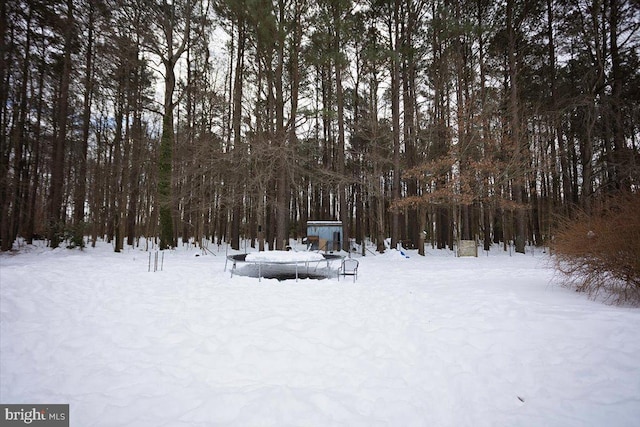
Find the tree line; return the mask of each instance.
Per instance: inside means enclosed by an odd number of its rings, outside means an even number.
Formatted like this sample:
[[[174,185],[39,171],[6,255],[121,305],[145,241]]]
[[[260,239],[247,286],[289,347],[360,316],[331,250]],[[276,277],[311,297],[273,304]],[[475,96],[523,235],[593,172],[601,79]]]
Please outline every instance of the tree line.
[[[306,220],[342,220],[346,237],[374,241],[383,252],[385,238],[424,250],[425,242],[439,248],[451,247],[457,239],[477,239],[485,245],[514,243],[517,252],[524,252],[526,244],[547,244],[559,219],[600,209],[609,195],[638,191],[640,182],[640,5],[634,0],[226,0],[33,0],[6,0],[0,8],[0,248],[9,251],[16,238],[47,238],[51,247],[108,239],[118,251],[144,237],[157,239],[161,248],[174,247],[178,241],[227,241],[237,250],[243,237],[262,248],[284,249],[290,237],[304,236]]]

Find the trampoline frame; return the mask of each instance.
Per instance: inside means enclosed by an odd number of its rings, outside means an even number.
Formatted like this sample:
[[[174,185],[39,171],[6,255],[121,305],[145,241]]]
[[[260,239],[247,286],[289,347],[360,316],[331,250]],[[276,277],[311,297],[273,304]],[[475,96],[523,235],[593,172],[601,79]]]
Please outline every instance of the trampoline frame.
[[[345,259],[345,255],[333,254],[319,254],[323,256],[323,260],[301,261],[255,260],[246,260],[248,253],[243,254],[227,255],[225,263],[225,272],[226,270],[228,261],[233,261],[231,272],[231,277],[232,279],[238,262],[252,264],[258,266],[258,277],[260,282],[262,278],[262,265],[295,265],[295,278],[297,283],[299,276],[299,266],[304,265],[307,276],[309,273],[309,264],[316,263],[315,269],[317,269],[319,264],[323,262],[327,262],[327,269],[331,270],[331,264],[333,261]]]

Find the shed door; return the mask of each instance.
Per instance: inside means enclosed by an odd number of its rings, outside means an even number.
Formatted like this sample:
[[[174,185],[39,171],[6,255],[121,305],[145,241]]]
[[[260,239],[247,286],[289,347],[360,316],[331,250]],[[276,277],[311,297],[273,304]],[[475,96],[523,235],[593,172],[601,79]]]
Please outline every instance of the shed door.
[[[333,231],[333,250],[339,251],[341,248],[341,234],[339,231],[335,231],[334,233]]]

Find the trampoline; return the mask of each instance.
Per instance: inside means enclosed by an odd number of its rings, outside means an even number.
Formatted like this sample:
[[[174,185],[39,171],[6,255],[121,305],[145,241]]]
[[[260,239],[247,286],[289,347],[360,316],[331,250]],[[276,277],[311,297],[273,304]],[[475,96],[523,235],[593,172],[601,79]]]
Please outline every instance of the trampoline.
[[[324,254],[313,252],[269,251],[240,254],[228,255],[225,264],[225,272],[228,261],[232,261],[231,276],[242,275],[259,278],[259,282],[263,278],[274,278],[280,280],[301,279],[299,278],[322,279],[330,277],[338,272],[332,266],[333,262],[342,260],[345,256],[336,254]],[[248,265],[241,269],[237,268],[240,262]]]

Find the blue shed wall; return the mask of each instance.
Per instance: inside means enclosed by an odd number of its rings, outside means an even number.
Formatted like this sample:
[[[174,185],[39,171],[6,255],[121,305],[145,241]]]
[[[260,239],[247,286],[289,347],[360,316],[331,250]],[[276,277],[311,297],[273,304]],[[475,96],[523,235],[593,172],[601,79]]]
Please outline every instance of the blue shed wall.
[[[307,226],[307,236],[317,236],[322,239],[329,240],[329,241],[333,240],[334,232],[339,232],[342,238],[342,226]]]
[[[312,245],[311,249],[315,250],[320,249],[330,250],[331,251],[340,249],[343,237],[343,232],[342,223],[338,221],[316,221],[318,222],[310,221],[307,224],[307,236],[317,236],[320,241],[326,241],[327,243],[326,247],[317,247],[316,245]]]

